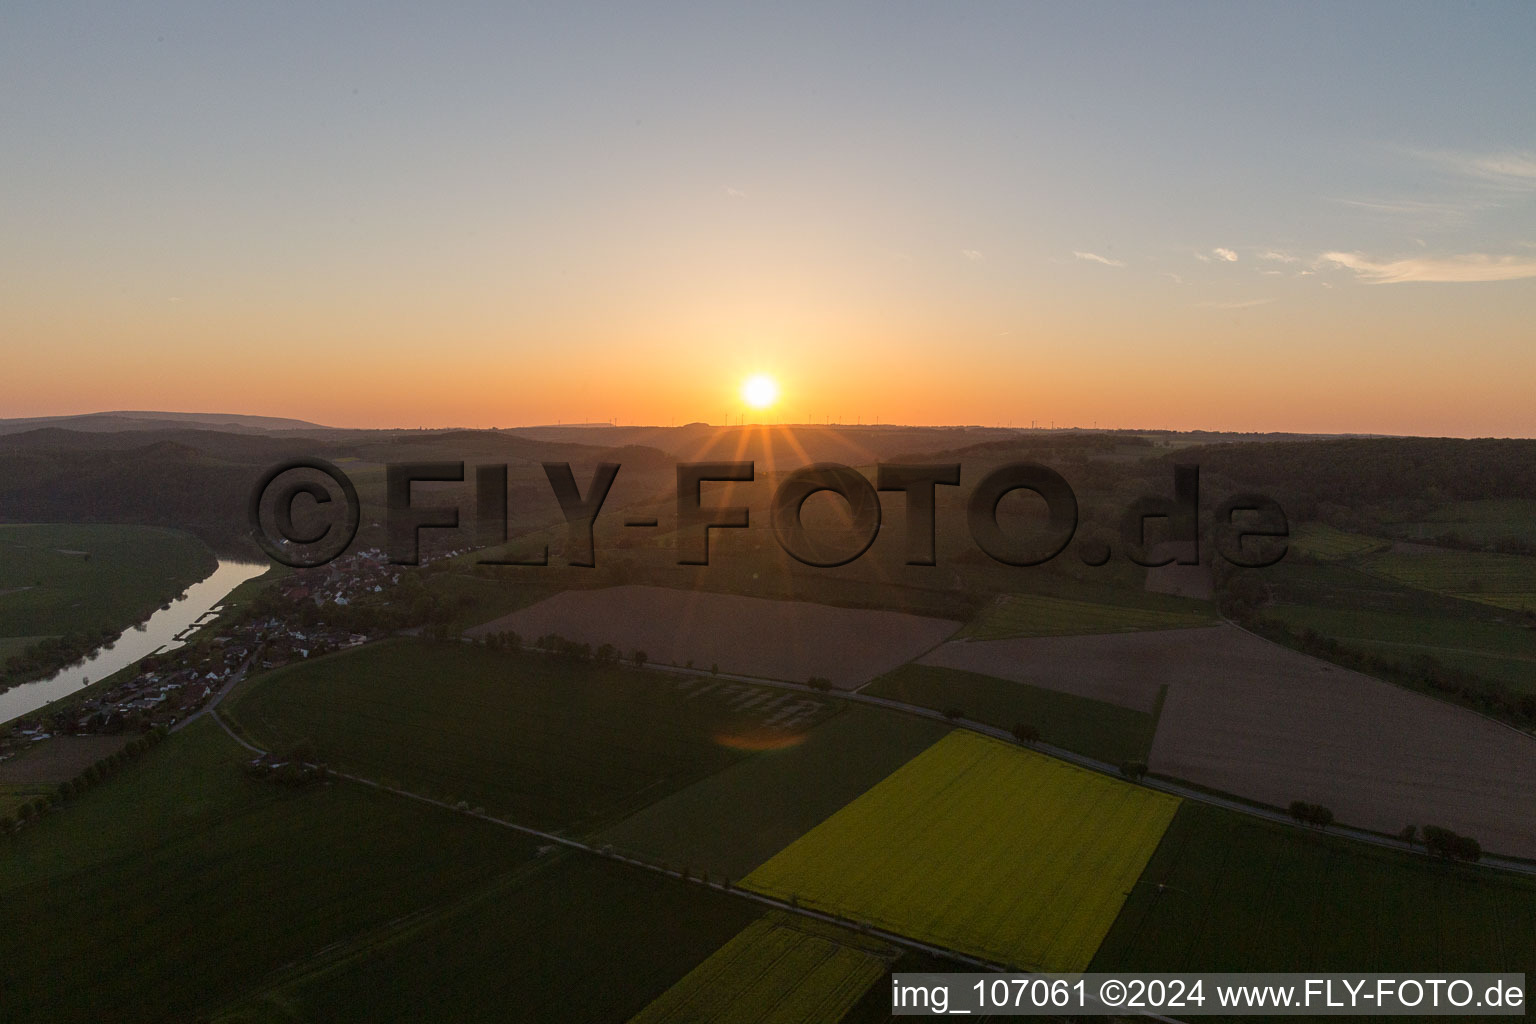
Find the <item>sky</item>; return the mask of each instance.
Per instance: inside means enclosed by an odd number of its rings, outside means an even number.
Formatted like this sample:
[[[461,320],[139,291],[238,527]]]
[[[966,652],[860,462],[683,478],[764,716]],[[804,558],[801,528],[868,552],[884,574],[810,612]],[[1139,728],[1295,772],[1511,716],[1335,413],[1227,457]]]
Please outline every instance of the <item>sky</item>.
[[[937,4],[164,4],[9,3],[0,8],[0,417],[128,409],[239,412],[351,426],[511,426],[556,422],[821,421],[825,420],[1536,437],[1536,6],[1528,3]],[[780,400],[770,410],[747,410],[740,384],[758,373],[778,382]]]

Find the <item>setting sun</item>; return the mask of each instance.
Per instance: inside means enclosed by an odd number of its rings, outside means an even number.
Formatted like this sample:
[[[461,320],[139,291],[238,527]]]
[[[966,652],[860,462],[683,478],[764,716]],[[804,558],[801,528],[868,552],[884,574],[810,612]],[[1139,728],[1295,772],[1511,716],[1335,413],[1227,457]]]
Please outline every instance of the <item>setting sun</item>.
[[[762,375],[756,375],[746,380],[742,388],[742,398],[752,407],[762,409],[770,406],[778,399],[778,387],[775,381],[769,377]]]

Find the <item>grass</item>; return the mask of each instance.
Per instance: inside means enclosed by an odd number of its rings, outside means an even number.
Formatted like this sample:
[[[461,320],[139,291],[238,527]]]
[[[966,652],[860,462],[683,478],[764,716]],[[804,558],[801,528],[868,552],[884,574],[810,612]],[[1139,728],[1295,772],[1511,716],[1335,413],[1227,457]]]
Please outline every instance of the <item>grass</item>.
[[[751,685],[596,666],[542,655],[505,653],[459,644],[392,641],[284,668],[247,684],[236,695],[230,715],[259,745],[279,751],[306,738],[336,767],[440,799],[463,801],[527,825],[585,830],[601,827],[747,756],[751,745],[791,743],[832,708],[828,702]],[[770,725],[775,713],[800,708],[799,721]]]
[[[1450,550],[1429,550],[1421,552],[1383,554],[1368,558],[1362,565],[1367,572],[1401,584],[1509,610],[1536,610],[1536,557]]]
[[[863,940],[854,934],[776,912],[753,923],[631,1020],[631,1024],[691,1024],[702,1020],[717,1024],[819,1024],[841,1020],[896,958],[895,951]]]
[[[56,789],[55,785],[43,783],[0,783],[0,816],[14,814],[21,806],[31,803],[39,797],[46,797]]]
[[[868,707],[849,706],[805,734],[803,742],[777,750],[764,750],[657,802],[601,833],[601,838],[621,850],[637,853],[648,859],[692,867],[734,879],[742,877],[942,737],[949,728],[934,721]]]
[[[1391,542],[1380,538],[1342,531],[1322,523],[1310,522],[1297,525],[1290,533],[1289,547],[1301,556],[1318,561],[1336,561],[1379,552],[1390,547]]]
[[[1004,594],[994,599],[960,632],[960,636],[980,640],[1198,627],[1216,622],[1214,614],[1196,607],[1194,601],[1188,610],[1106,604],[1031,594]]]
[[[1476,501],[1455,502],[1439,508],[1421,521],[1398,524],[1395,528],[1409,539],[1431,541],[1450,535],[1468,543],[1489,545],[1507,541],[1517,541],[1529,544],[1536,543],[1536,499],[1488,499]]]
[[[1265,615],[1279,619],[1295,631],[1309,629],[1406,665],[1425,654],[1448,666],[1506,684],[1523,692],[1536,692],[1536,632],[1508,624],[1427,614],[1368,610],[1352,607],[1293,605],[1276,605],[1265,609]]]
[[[1028,684],[950,668],[908,664],[869,683],[860,692],[943,711],[950,708],[962,709],[968,718],[1008,730],[1021,723],[1034,725],[1045,742],[1116,765],[1129,760],[1146,760],[1155,727],[1154,715],[1089,698],[1035,687]]]
[[[537,865],[417,917],[358,934],[274,976],[214,1017],[218,1024],[253,1024],[272,1021],[324,1021],[330,1024],[436,1021],[473,1022],[625,1021],[663,993],[757,916],[758,911],[742,900],[588,856],[551,851]]]
[[[195,1019],[255,985],[268,973],[363,930],[421,911],[531,859],[532,843],[486,824],[346,783],[295,791],[246,778],[240,766],[247,755],[207,719],[172,737],[106,783],[69,802],[17,836],[0,839],[0,1020],[99,1021],[106,1015],[119,1022]]]
[[[1180,801],[972,733],[953,732],[741,881],[742,886],[859,920],[966,953],[1028,970],[1078,971],[1088,964],[1179,805]]]
[[[145,526],[0,524],[0,637],[42,637],[109,627],[121,629],[147,617],[158,607],[213,571],[217,558],[199,539],[179,531]]]
[[[1094,971],[1351,971],[1400,972],[1444,969],[1536,973],[1536,880],[1454,865],[1262,821],[1188,801],[1181,808],[1091,965]],[[1170,887],[1159,895],[1156,882]]]

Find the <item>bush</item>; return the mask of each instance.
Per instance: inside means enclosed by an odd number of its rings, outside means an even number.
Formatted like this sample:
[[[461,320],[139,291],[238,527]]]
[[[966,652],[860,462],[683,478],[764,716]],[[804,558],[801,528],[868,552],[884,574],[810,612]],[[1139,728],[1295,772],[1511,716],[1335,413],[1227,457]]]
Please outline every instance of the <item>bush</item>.
[[[1425,849],[1429,854],[1449,859],[1475,862],[1481,859],[1482,851],[1480,844],[1473,838],[1460,835],[1449,829],[1437,826],[1425,826],[1422,831]]]
[[[1041,737],[1040,731],[1033,724],[1020,722],[1014,725],[1011,731],[1013,736],[1019,743],[1028,745],[1038,742]]]
[[[820,676],[811,676],[808,680],[807,685],[813,689],[824,692],[832,690],[832,684],[830,679]]]
[[[1292,818],[1300,823],[1309,824],[1322,828],[1326,828],[1332,824],[1334,819],[1333,812],[1325,806],[1299,801],[1293,801],[1289,807],[1289,812]]]
[[[965,717],[965,713],[963,709],[956,707],[950,707],[945,709],[942,713],[945,718],[954,721]]]
[[[1148,768],[1147,763],[1136,760],[1129,760],[1121,764],[1120,768],[1121,774],[1128,779],[1139,780],[1147,774]]]

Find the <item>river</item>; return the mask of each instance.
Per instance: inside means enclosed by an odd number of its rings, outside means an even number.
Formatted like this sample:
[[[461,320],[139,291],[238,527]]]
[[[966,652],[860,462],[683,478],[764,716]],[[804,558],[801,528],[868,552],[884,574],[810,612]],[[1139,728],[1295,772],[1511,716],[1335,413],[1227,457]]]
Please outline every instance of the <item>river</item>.
[[[25,715],[92,682],[101,680],[153,653],[172,650],[183,645],[186,635],[211,614],[235,587],[266,572],[269,565],[221,560],[210,576],[188,588],[183,596],[174,599],[168,607],[158,610],[143,624],[126,629],[117,640],[100,648],[84,659],[46,678],[22,684],[0,693],[0,724]]]

